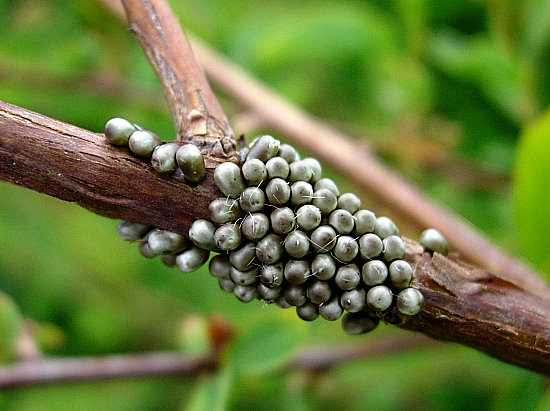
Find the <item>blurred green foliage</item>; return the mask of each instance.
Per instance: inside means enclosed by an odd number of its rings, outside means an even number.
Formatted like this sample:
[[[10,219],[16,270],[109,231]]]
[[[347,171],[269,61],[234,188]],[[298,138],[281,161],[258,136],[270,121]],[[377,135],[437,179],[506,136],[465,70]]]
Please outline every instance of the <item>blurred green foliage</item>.
[[[546,206],[550,131],[547,115],[537,122],[550,103],[550,1],[437,1],[433,0],[301,1],[206,0],[197,2],[171,1],[185,26],[302,107],[369,143],[386,161],[436,200],[454,209],[514,255],[523,255],[549,275],[549,230],[543,229],[542,219],[550,220]],[[541,376],[499,362],[477,352],[451,344],[388,356],[366,358],[317,374],[281,368],[295,351],[317,343],[344,344],[370,338],[344,336],[337,323],[299,321],[293,311],[237,302],[233,296],[222,293],[205,268],[189,276],[138,255],[135,245],[121,243],[115,235],[116,222],[39,194],[3,183],[0,187],[0,280],[2,347],[19,331],[20,312],[35,323],[38,341],[47,354],[61,356],[181,349],[196,352],[201,322],[216,314],[237,328],[237,335],[218,373],[190,378],[157,378],[70,384],[0,392],[1,410],[46,410],[259,409],[326,410],[339,408],[393,410],[548,409],[550,395]],[[98,2],[55,0],[0,0],[0,99],[99,132],[110,117],[123,116],[171,140],[175,131],[157,79],[128,30]],[[189,316],[199,320],[197,336],[182,336],[182,328]],[[381,326],[376,333],[389,339],[403,331]],[[224,106],[232,118],[240,107],[221,95]],[[379,213],[391,214],[364,193],[365,203]],[[327,172],[346,188],[353,189],[333,169]],[[420,227],[405,226],[405,234],[415,237]],[[515,193],[512,207],[510,189]]]

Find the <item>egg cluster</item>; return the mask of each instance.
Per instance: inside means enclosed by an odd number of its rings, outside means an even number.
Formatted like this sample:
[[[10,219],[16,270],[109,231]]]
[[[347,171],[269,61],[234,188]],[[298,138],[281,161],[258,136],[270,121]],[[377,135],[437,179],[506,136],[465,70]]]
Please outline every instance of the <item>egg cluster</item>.
[[[361,207],[361,200],[353,193],[341,193],[333,181],[321,176],[321,165],[315,158],[301,158],[294,148],[265,134],[253,141],[241,165],[224,161],[214,170],[214,181],[223,195],[209,204],[210,220],[195,220],[187,234],[194,245],[184,250],[185,238],[178,234],[141,224],[125,221],[119,223],[118,232],[122,239],[140,242],[140,252],[149,258],[160,254],[167,265],[176,265],[182,272],[192,272],[207,261],[211,251],[218,252],[210,261],[209,270],[224,291],[232,293],[243,303],[257,299],[284,308],[295,307],[298,317],[309,322],[319,317],[332,322],[343,316],[343,329],[350,334],[360,334],[374,329],[383,315],[393,308],[407,317],[421,312],[424,300],[421,292],[410,286],[414,271],[404,259],[405,245],[395,224],[388,217],[376,217],[374,213]],[[187,174],[177,158],[180,148],[175,142],[156,146],[151,152],[153,164],[157,150],[171,144],[179,147],[171,150],[170,158]]]

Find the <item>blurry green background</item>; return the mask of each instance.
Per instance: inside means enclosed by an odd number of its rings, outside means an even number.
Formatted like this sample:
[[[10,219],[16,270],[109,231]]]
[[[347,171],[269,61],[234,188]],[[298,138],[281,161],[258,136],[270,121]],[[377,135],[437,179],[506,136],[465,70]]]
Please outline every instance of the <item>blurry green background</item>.
[[[550,279],[550,208],[546,204],[550,187],[550,13],[550,1],[463,1],[409,0],[333,1],[173,0],[172,5],[186,27],[297,104],[369,144],[383,159],[431,197],[465,217],[511,254],[525,258]],[[262,306],[259,302],[243,304],[221,291],[205,269],[188,276],[139,255],[135,245],[121,242],[116,235],[116,223],[70,204],[0,182],[0,361],[10,361],[23,317],[31,320],[41,348],[50,356],[90,355],[176,349],[194,353],[193,342],[201,337],[184,331],[218,315],[238,331],[221,371],[192,378],[154,378],[66,384],[0,392],[0,410],[93,410],[240,409],[328,410],[332,409],[425,410],[550,410],[549,381],[535,374],[497,361],[472,350],[452,344],[416,349],[404,354],[360,359],[316,375],[280,369],[296,350],[323,343],[348,344],[377,337],[390,339],[405,332],[382,325],[371,336],[345,337],[338,323],[298,321],[294,311]],[[129,31],[98,2],[79,0],[0,0],[0,99],[99,132],[110,117],[126,117],[170,140],[175,134],[159,83]],[[220,98],[235,126],[239,124],[240,107],[220,93]],[[403,220],[362,193],[366,205],[378,213]],[[404,225],[404,234],[416,238],[419,228]],[[339,175],[327,170],[344,188],[354,190]],[[235,129],[236,133],[261,131]]]

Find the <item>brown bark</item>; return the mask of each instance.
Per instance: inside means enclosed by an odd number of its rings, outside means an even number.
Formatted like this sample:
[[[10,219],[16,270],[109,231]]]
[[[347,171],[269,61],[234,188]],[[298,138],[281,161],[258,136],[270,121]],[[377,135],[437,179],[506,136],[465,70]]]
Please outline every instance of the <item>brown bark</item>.
[[[123,4],[126,11],[130,29],[148,58],[162,84],[176,128],[178,141],[192,140],[217,157],[225,157],[233,155],[235,143],[229,123],[220,105],[195,58],[178,21],[165,1],[145,0],[124,0]]]
[[[419,315],[412,317],[402,325],[403,328],[422,332],[435,338],[457,342],[475,348],[501,360],[521,366],[550,376],[550,290],[544,286],[539,294],[535,294],[485,270],[465,263],[455,258],[447,258],[439,254],[434,254],[433,258],[427,253],[423,253],[422,247],[417,243],[408,240],[406,258],[413,266],[416,286],[424,295],[426,302],[425,308]],[[386,320],[394,321],[390,314]]]
[[[103,135],[91,132],[0,101],[0,179],[68,201],[74,202],[95,213],[109,217],[143,222],[184,234],[194,219],[208,217],[207,208],[210,201],[218,195],[212,180],[212,170],[215,160],[207,158],[209,166],[205,182],[192,186],[184,183],[181,173],[165,176],[157,174],[146,160],[137,159],[127,148],[115,147],[109,144]]]

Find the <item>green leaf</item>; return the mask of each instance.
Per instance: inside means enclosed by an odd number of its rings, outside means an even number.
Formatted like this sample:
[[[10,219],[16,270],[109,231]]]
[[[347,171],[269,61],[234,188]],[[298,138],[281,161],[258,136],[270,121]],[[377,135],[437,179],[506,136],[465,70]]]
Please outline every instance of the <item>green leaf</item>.
[[[471,82],[505,115],[516,122],[520,122],[524,102],[522,98],[522,86],[521,68],[517,60],[500,43],[486,36],[464,36],[451,31],[444,31],[434,35],[429,50],[431,61],[439,68],[451,76],[465,83]]]
[[[529,126],[523,131],[518,149],[513,190],[513,203],[516,223],[523,253],[528,258],[540,269],[546,273],[546,277],[550,280],[550,218],[550,209],[548,200],[550,191],[550,111],[548,111],[542,117]]]
[[[194,393],[186,408],[187,411],[201,411],[205,410],[214,411],[223,411],[228,409],[229,398],[229,394],[233,378],[233,374],[229,368],[225,367],[218,372],[202,382]]]
[[[245,332],[238,338],[232,346],[229,355],[232,362],[237,370],[246,375],[252,375],[265,374],[275,370],[286,364],[300,345],[302,339],[302,335],[296,322],[279,319],[268,321],[264,320],[260,323],[249,326]]]
[[[21,332],[22,324],[22,317],[20,312],[14,301],[6,294],[0,291],[0,363],[14,359],[17,343]]]

